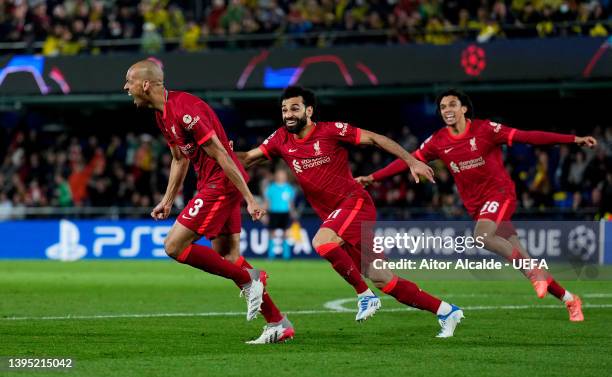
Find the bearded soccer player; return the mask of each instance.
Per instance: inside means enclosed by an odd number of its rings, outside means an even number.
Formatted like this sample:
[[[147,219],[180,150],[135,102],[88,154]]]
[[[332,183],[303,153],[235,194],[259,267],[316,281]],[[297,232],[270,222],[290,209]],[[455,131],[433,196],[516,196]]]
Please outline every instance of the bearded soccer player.
[[[376,220],[376,210],[370,196],[353,178],[350,170],[346,145],[375,145],[405,161],[417,181],[419,173],[433,181],[433,170],[413,157],[398,144],[386,137],[339,122],[314,122],[312,118],[315,106],[315,94],[309,90],[299,87],[288,87],[281,96],[282,118],[284,125],[267,138],[261,146],[248,152],[237,153],[247,166],[278,156],[282,158],[292,170],[308,201],[323,222],[312,242],[317,253],[331,263],[334,270],[346,280],[356,290],[358,311],[355,320],[362,321],[373,315],[381,306],[380,300],[368,287],[363,278],[362,273],[380,289],[404,304],[434,313],[438,316],[441,327],[438,337],[450,337],[463,316],[462,310],[424,292],[414,283],[398,277],[388,270],[374,268],[372,250],[367,245],[362,249],[361,222]]]
[[[468,96],[458,90],[448,90],[437,97],[438,112],[446,126],[429,137],[414,154],[420,160],[424,162],[441,159],[453,175],[461,198],[469,214],[476,222],[474,233],[476,237],[483,237],[484,247],[511,261],[515,259],[530,259],[529,255],[520,242],[511,221],[517,203],[514,184],[504,166],[501,148],[502,144],[525,143],[536,145],[557,144],[561,143],[592,147],[597,146],[597,141],[593,138],[539,131],[525,131],[512,128],[488,120],[472,119],[472,105]],[[564,302],[569,313],[569,321],[584,321],[580,298],[562,287],[551,275],[537,268],[522,271],[530,279],[538,297],[543,298],[548,292]],[[408,169],[404,161],[398,159],[387,166],[366,177],[358,177],[357,181],[365,185],[396,175]]]
[[[247,321],[256,318],[260,309],[267,322],[262,335],[250,344],[281,342],[294,336],[294,329],[288,319],[282,315],[265,290],[266,272],[255,269],[239,254],[241,223],[240,206],[243,196],[247,203],[247,209],[253,220],[259,219],[266,213],[255,200],[246,183],[248,176],[231,149],[224,130],[214,111],[202,100],[188,93],[166,90],[163,83],[163,72],[156,62],[145,60],[136,63],[128,69],[124,89],[132,96],[137,107],[147,107],[155,110],[157,124],[168,143],[172,154],[170,176],[165,195],[159,204],[152,210],[151,215],[155,220],[167,219],[179,190],[182,185],[191,160],[197,173],[197,193],[182,211],[170,230],[164,243],[166,253],[179,262],[234,281],[240,288],[247,301]],[[213,243],[211,248],[194,243],[203,235]]]

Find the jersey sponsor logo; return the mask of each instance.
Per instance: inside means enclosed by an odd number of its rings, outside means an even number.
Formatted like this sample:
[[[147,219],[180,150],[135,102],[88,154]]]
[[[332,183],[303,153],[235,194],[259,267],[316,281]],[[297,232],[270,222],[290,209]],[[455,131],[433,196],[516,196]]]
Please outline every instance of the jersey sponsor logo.
[[[474,137],[470,139],[471,152],[472,151],[477,151],[478,149],[477,145],[476,144],[476,137]]]
[[[451,161],[450,166],[453,173],[457,173],[479,167],[484,166],[486,162],[482,156],[480,156],[480,157],[466,161],[460,161],[457,165],[455,162]]]
[[[290,153],[296,152],[297,151],[297,147],[296,149],[289,148],[288,151]]]
[[[298,173],[302,173],[303,171],[300,165],[298,160],[294,159],[292,162],[292,166],[293,166],[295,172]]]
[[[451,148],[444,149],[444,153],[447,154],[453,149],[455,148],[453,147],[449,147]]]
[[[313,146],[314,148],[315,156],[319,156],[323,153],[322,152],[320,148],[320,141],[316,141]]]
[[[501,124],[494,122],[489,122],[489,125],[494,128],[493,132],[497,133],[499,132],[501,128]]]
[[[322,156],[321,157],[305,159],[301,160],[301,162],[295,159],[292,161],[292,165],[296,173],[301,173],[305,170],[317,167],[331,162],[331,156]]]
[[[345,136],[348,129],[348,124],[346,123],[336,122],[335,125],[340,130],[339,134],[342,136]]]

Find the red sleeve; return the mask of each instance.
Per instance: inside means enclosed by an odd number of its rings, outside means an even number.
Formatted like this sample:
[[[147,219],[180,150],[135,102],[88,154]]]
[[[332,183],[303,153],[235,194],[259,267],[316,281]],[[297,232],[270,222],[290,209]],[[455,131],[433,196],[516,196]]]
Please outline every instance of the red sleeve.
[[[196,97],[187,97],[182,107],[182,111],[178,115],[180,118],[181,126],[189,132],[190,132],[198,145],[201,145],[210,139],[215,133],[214,122],[216,118],[215,116],[211,116],[212,109],[203,101]]]
[[[526,143],[535,145],[558,144],[564,144],[573,143],[575,139],[574,135],[554,133],[553,132],[537,131],[527,131],[512,129],[512,131],[509,135],[508,140],[508,145],[511,146],[513,142]]]
[[[264,154],[268,159],[272,159],[272,157],[280,154],[279,151],[281,141],[280,140],[280,135],[279,129],[274,132],[267,138],[264,141],[259,147],[259,148]]]
[[[409,169],[408,165],[401,159],[396,159],[385,167],[373,173],[372,176],[375,181],[380,181],[388,178],[403,172]]]
[[[432,135],[424,141],[421,145],[418,150],[416,150],[413,154],[416,158],[426,163],[430,161],[438,159],[437,149],[435,145],[435,140],[433,139],[434,135]]]
[[[259,146],[259,148],[266,157],[267,159],[271,159],[270,153],[268,151],[266,147],[263,144]]]
[[[355,145],[359,145],[361,136],[361,129],[353,126],[348,123],[339,122],[324,124],[326,132],[339,141]]]
[[[542,131],[526,131],[520,130],[497,123],[489,121],[484,121],[488,123],[489,129],[496,144],[506,144],[510,146],[515,142],[532,144],[537,145],[571,143],[575,140],[575,136]]]

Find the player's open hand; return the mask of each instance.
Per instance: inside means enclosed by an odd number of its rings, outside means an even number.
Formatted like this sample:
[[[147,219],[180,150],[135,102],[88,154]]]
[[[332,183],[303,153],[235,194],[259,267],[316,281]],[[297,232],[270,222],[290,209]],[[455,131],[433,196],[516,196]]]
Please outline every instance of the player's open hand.
[[[367,175],[369,176],[360,176],[355,178],[355,181],[362,185],[364,187],[366,187],[374,182],[374,179],[372,175]]]
[[[580,146],[584,146],[589,148],[593,148],[598,145],[597,144],[597,140],[593,137],[592,136],[580,137],[576,136],[575,141],[575,143],[579,145]]]
[[[171,211],[172,205],[166,203],[162,201],[159,204],[155,206],[150,215],[153,219],[158,220],[163,220],[168,218]]]
[[[255,201],[254,201],[247,204],[247,210],[251,217],[253,221],[260,220],[261,220],[264,215],[266,214],[266,210]]]
[[[434,173],[432,168],[426,164],[422,162],[417,160],[416,162],[410,165],[410,170],[413,177],[416,183],[420,182],[419,176],[423,176],[427,178],[430,182],[435,183],[434,177]]]

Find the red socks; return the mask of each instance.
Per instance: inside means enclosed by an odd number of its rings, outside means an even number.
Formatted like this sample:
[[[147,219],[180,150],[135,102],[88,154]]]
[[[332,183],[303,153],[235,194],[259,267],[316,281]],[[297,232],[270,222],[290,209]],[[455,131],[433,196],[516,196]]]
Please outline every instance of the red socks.
[[[562,300],[565,294],[566,290],[560,285],[551,277],[549,278],[548,292],[559,299]]]
[[[283,317],[279,309],[274,303],[266,290],[263,295],[263,302],[261,308],[261,312],[267,323],[273,323],[282,321]],[[252,269],[252,266],[241,256],[236,260],[235,265],[243,269]]]
[[[222,258],[219,254],[212,249],[201,245],[191,244],[181,253],[177,259],[177,261],[216,275],[221,276],[233,280],[237,285],[241,286],[251,281],[251,277],[247,271]]]
[[[559,299],[562,300],[565,294],[566,290],[553,279],[551,275],[547,273],[548,277],[548,292]],[[522,259],[524,258],[517,249],[514,249],[510,258],[508,259],[511,261],[517,259]]]
[[[322,257],[329,261],[336,272],[346,280],[350,285],[354,287],[355,291],[359,294],[369,289],[362,277],[358,267],[354,263],[346,251],[337,243],[327,243],[316,248],[317,253]]]
[[[426,292],[421,290],[417,285],[410,281],[395,276],[382,290],[383,292],[392,296],[402,303],[422,310],[426,310],[436,314],[441,302],[438,298],[432,296]]]

